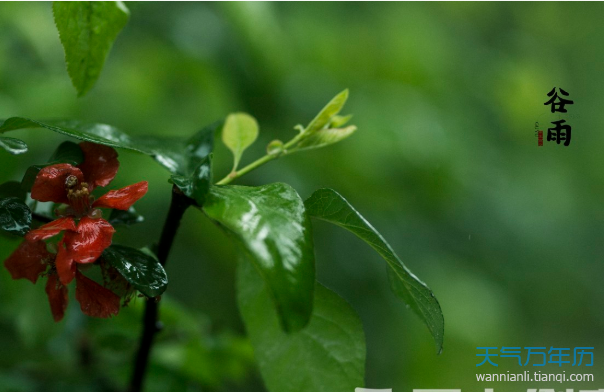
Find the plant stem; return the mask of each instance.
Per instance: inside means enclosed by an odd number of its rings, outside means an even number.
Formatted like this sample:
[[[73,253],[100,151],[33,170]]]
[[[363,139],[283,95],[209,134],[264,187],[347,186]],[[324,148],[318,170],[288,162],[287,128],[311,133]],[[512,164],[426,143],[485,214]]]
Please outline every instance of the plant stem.
[[[138,392],[142,391],[149,360],[151,350],[156,333],[162,329],[162,325],[158,318],[159,302],[154,299],[148,299],[146,303],[143,319],[143,331],[140,341],[130,385],[129,392]],[[169,254],[182,217],[187,208],[193,204],[193,200],[184,195],[175,185],[172,191],[172,196],[171,203],[167,217],[163,227],[157,251],[157,257],[162,266],[165,265]]]
[[[238,171],[233,172],[225,177],[221,180],[216,183],[216,185],[223,185],[227,184],[249,172],[259,167],[272,160],[276,159],[280,155],[274,154],[276,155],[268,155],[268,154],[251,163]]]
[[[240,177],[272,160],[279,158],[284,155],[294,152],[294,150],[288,151],[291,147],[295,145],[306,135],[301,132],[301,133],[282,146],[284,150],[280,153],[272,154],[267,154],[253,162],[241,169],[237,171],[232,172],[221,180],[216,183],[216,185],[225,185]]]

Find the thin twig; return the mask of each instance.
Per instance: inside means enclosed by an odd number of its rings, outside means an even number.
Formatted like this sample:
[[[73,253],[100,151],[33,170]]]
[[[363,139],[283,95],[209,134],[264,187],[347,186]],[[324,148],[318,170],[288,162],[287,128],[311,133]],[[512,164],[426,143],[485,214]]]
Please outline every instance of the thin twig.
[[[283,149],[281,153],[271,154],[268,153],[260,158],[241,169],[237,171],[234,171],[216,183],[216,185],[225,185],[255,169],[273,160],[280,158],[280,157],[297,151],[294,147],[304,138],[306,134],[303,131],[292,139],[283,145]]]
[[[149,358],[155,335],[162,329],[162,325],[158,317],[159,303],[154,299],[149,299],[146,303],[143,319],[143,332],[140,340],[139,349],[136,358],[129,391],[132,392],[142,392],[144,381],[148,366]],[[174,187],[172,193],[172,198],[170,208],[163,228],[158,246],[157,257],[161,264],[165,265],[169,254],[182,217],[187,208],[193,204],[193,200],[184,195],[178,188]]]

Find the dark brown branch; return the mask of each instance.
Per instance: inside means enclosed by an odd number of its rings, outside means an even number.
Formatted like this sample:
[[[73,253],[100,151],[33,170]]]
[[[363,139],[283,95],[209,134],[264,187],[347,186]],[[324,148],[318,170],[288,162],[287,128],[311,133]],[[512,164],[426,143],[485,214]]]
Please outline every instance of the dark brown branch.
[[[162,325],[158,318],[159,302],[154,299],[149,299],[146,303],[143,319],[143,330],[135,363],[129,391],[132,392],[142,392],[144,381],[148,366],[149,358],[155,335],[162,329]],[[182,217],[187,208],[193,204],[193,200],[184,195],[178,188],[173,187],[171,205],[161,235],[157,251],[157,257],[161,264],[165,265],[169,254]]]

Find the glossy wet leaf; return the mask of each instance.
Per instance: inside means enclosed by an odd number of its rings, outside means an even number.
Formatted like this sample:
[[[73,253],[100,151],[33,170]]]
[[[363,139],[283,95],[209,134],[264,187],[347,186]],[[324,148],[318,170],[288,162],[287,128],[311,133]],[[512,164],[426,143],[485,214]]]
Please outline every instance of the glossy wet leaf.
[[[15,197],[0,198],[0,229],[15,235],[24,236],[30,229],[32,217],[31,209],[22,201]]]
[[[11,154],[16,155],[21,154],[27,152],[28,148],[27,144],[22,140],[10,137],[6,137],[2,136],[0,139],[0,147]]]
[[[233,113],[228,116],[225,122],[222,132],[222,142],[233,152],[234,160],[233,171],[235,171],[239,164],[242,155],[245,149],[251,145],[256,140],[259,131],[257,122],[251,115],[244,113]]]
[[[204,204],[206,196],[210,188],[211,182],[211,156],[208,156],[192,175],[188,176],[172,175],[171,180],[185,195],[195,200],[196,204],[200,206]]]
[[[16,198],[21,201],[25,201],[26,196],[26,192],[21,188],[20,182],[14,181],[9,181],[0,185],[0,198],[5,198],[12,197]]]
[[[334,97],[319,113],[309,124],[306,128],[304,132],[310,135],[328,126],[333,117],[337,115],[341,110],[346,102],[349,93],[347,88]]]
[[[424,322],[430,331],[435,341],[438,353],[442,349],[444,333],[444,320],[441,308],[432,291],[408,269],[377,230],[362,216],[339,194],[331,189],[319,189],[309,198],[305,202],[308,214],[313,217],[333,223],[350,231],[363,240],[381,255],[389,265],[393,291],[407,303]]]
[[[318,148],[324,147],[338,142],[348,137],[356,131],[356,126],[350,126],[343,128],[326,128],[312,134],[301,141],[298,145],[299,150]]]
[[[276,307],[283,327],[288,332],[299,330],[308,323],[312,309],[315,272],[313,246],[310,222],[305,212],[304,204],[294,189],[284,183],[276,183],[257,187],[231,186],[215,186],[210,189],[203,210],[213,220],[217,222],[241,244],[264,279]]]
[[[182,175],[186,175],[194,171],[197,165],[210,152],[206,143],[207,129],[216,129],[222,124],[216,123],[203,129],[189,138],[173,137],[139,136],[130,136],[112,126],[104,124],[86,123],[75,121],[64,121],[42,122],[20,117],[13,117],[6,120],[0,128],[0,134],[14,130],[30,128],[42,128],[80,140],[134,151],[149,155],[172,173]]]
[[[365,350],[365,341],[361,321],[348,303],[332,291],[317,283],[315,294],[315,302],[310,322],[307,327],[298,332],[287,334],[280,330],[278,318],[263,280],[251,264],[243,260],[239,264],[237,272],[238,303],[249,338],[254,348],[256,361],[268,390],[272,392],[299,392],[303,391],[324,392],[351,392],[364,385]]]
[[[129,11],[122,2],[106,1],[85,1],[63,2],[55,1],[53,5],[54,18],[64,50],[68,73],[74,86],[78,92],[78,96],[82,96],[92,88],[100,74],[106,58],[118,34],[128,21]]]
[[[0,139],[0,148],[2,148],[6,151],[14,155],[21,154],[27,152],[28,148],[27,144],[21,140],[15,138],[2,136]]]
[[[113,209],[110,214],[108,221],[114,226],[124,225],[129,226],[135,224],[140,223],[144,221],[144,217],[136,212],[135,207],[131,207],[127,210],[121,210]]]
[[[0,133],[3,133],[14,130],[32,128],[44,128],[60,134],[76,138],[77,139],[105,145],[117,148],[124,148],[142,152],[146,152],[136,147],[129,136],[115,128],[105,124],[89,124],[76,121],[63,121],[41,122],[36,120],[20,117],[12,117],[4,121],[0,129]]]
[[[213,150],[214,144],[214,139],[216,131],[221,128],[223,122],[215,122],[203,128],[185,141],[184,146],[185,154],[183,168],[177,172],[186,175],[192,175],[201,165],[205,163],[206,158],[210,155]]]
[[[148,297],[152,298],[160,295],[167,289],[168,279],[164,269],[156,258],[149,254],[137,249],[121,245],[113,244],[103,252],[102,257],[104,260],[117,269],[120,274],[135,288]]]
[[[211,153],[213,146],[214,133],[220,124],[214,124],[205,128],[195,136],[196,140],[190,145],[196,145],[195,149],[187,151],[189,162],[184,175],[177,174],[171,175],[171,181],[187,196],[195,200],[198,206],[203,205],[211,184],[212,178],[212,158]]]

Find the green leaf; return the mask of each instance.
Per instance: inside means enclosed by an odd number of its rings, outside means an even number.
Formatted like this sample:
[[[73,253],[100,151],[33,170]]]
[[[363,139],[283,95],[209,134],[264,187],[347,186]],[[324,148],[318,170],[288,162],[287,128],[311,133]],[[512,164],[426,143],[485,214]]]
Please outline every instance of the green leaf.
[[[27,152],[28,148],[25,142],[19,139],[8,137],[1,136],[0,139],[0,147],[10,153],[14,155],[21,154]]]
[[[23,236],[30,230],[32,215],[31,211],[24,202],[15,197],[10,197],[6,198],[0,199],[0,229],[16,235]]]
[[[333,223],[350,231],[363,240],[381,255],[389,266],[393,284],[391,289],[406,302],[424,322],[430,331],[435,341],[438,353],[442,350],[444,331],[444,320],[441,308],[432,291],[408,269],[398,257],[390,246],[376,229],[362,216],[339,194],[331,189],[318,189],[305,202],[308,214],[313,217]]]
[[[111,225],[115,226],[122,225],[131,226],[129,225],[140,223],[144,221],[144,217],[136,212],[136,210],[132,206],[127,211],[114,209],[112,210],[108,220]]]
[[[47,165],[51,165],[59,163],[68,163],[75,166],[78,165],[84,161],[84,156],[82,151],[79,145],[70,141],[66,141],[61,143],[49,159]]]
[[[242,155],[245,149],[251,145],[256,140],[259,131],[257,122],[253,117],[245,113],[233,113],[228,116],[224,125],[222,132],[222,141],[232,152],[234,156],[233,172],[237,169]]]
[[[331,120],[329,126],[329,128],[339,128],[343,127],[346,123],[348,123],[353,116],[351,114],[349,115],[343,116],[339,115],[335,115]]]
[[[21,186],[24,191],[30,192],[32,188],[36,178],[40,170],[46,166],[44,165],[31,165],[26,171],[21,181]]]
[[[289,335],[280,330],[278,317],[273,307],[266,286],[251,264],[241,260],[237,272],[238,303],[248,335],[254,349],[257,363],[268,390],[272,392],[298,392],[302,391],[323,392],[351,392],[364,385],[364,373],[366,349],[362,323],[349,304],[336,294],[317,282],[315,294],[315,303],[309,325],[301,331]]]
[[[198,168],[206,163],[206,158],[210,155],[213,150],[214,144],[214,137],[217,130],[221,128],[223,122],[216,122],[203,128],[184,143],[185,153],[184,159],[186,164],[184,169],[178,172],[185,175],[192,175]]]
[[[210,125],[189,138],[145,136],[129,136],[116,128],[105,124],[85,123],[77,121],[66,121],[42,122],[20,117],[13,117],[6,120],[0,128],[0,134],[14,130],[29,128],[42,128],[80,140],[138,152],[152,156],[158,162],[173,174],[188,175],[196,169],[196,165],[210,152],[206,141],[208,129],[215,130],[221,126],[220,122]]]
[[[311,135],[316,132],[324,128],[329,124],[333,117],[339,113],[343,107],[348,97],[349,92],[347,88],[334,97],[319,113],[309,124],[306,128],[304,132],[309,135]]]
[[[95,2],[91,1],[84,1],[64,2],[56,1],[52,3],[55,23],[59,32],[61,42],[64,47],[68,73],[80,97],[86,94],[94,85],[100,74],[106,58],[118,34],[128,21],[129,11],[122,2],[106,1]]]
[[[324,147],[338,142],[348,137],[357,130],[356,126],[352,125],[344,128],[326,128],[312,134],[302,140],[297,146],[296,150],[304,150]]]
[[[135,288],[145,295],[150,298],[156,297],[162,294],[167,288],[168,280],[166,273],[163,267],[156,258],[147,253],[137,249],[125,246],[113,244],[102,253],[103,259],[118,270],[119,273]]]
[[[218,332],[212,328],[209,319],[205,316],[198,315],[194,310],[181,307],[167,296],[162,299],[161,308],[161,318],[163,326],[162,334],[165,338],[157,341],[153,348],[154,353],[152,366],[159,365],[170,372],[187,380],[187,383],[195,382],[204,386],[202,391],[215,391],[224,390],[221,386],[242,380],[253,369],[253,350],[246,336],[236,335],[229,331]],[[139,322],[139,317],[129,321],[135,325]]]
[[[171,181],[187,196],[195,200],[198,206],[203,205],[211,184],[212,176],[212,157],[211,152],[213,148],[214,131],[218,128],[218,124],[214,124],[199,132],[195,137],[195,142],[190,145],[195,145],[195,148],[186,152],[189,156],[189,162],[185,176],[176,174],[171,176]]]
[[[21,201],[25,201],[26,196],[26,192],[21,188],[20,182],[16,181],[9,181],[0,185],[0,198],[6,198],[11,197],[16,198]]]
[[[204,212],[213,220],[217,222],[241,244],[264,279],[276,306],[284,330],[288,332],[299,330],[308,323],[312,310],[315,270],[311,226],[302,201],[294,189],[283,182],[256,187],[232,186],[217,186],[211,187],[203,207]]]
[[[124,148],[141,152],[147,152],[143,149],[137,148],[129,136],[111,126],[104,124],[88,124],[75,121],[55,121],[46,123],[22,117],[13,117],[6,120],[0,128],[0,133],[4,133],[13,130],[31,128],[43,128],[68,136],[81,140],[105,145],[116,148]]]
[[[212,175],[211,168],[211,156],[210,154],[191,176],[172,175],[171,180],[185,195],[194,200],[198,206],[202,206],[204,204],[206,196],[210,188]]]

